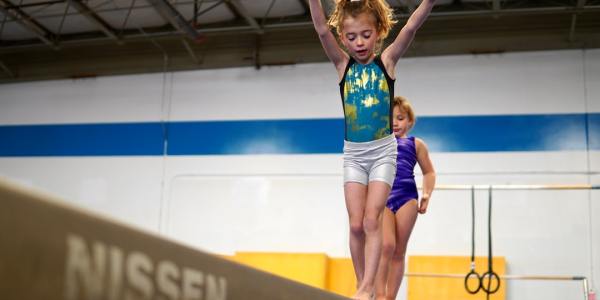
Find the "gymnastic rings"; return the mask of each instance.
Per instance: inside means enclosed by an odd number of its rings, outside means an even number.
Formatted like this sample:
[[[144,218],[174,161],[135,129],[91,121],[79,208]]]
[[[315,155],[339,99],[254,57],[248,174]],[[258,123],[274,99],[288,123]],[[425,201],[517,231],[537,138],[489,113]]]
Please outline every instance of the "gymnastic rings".
[[[489,295],[497,292],[500,287],[500,278],[498,274],[493,271],[492,238],[491,222],[492,202],[492,190],[491,185],[488,192],[489,193],[488,224],[488,271],[480,276],[475,270],[475,205],[474,201],[475,197],[475,189],[473,185],[471,189],[472,227],[472,242],[470,272],[465,275],[464,282],[464,286],[468,293],[473,294],[477,294],[481,289],[487,294],[487,298],[489,299]]]
[[[480,288],[487,294],[493,294],[497,292],[499,290],[500,286],[500,278],[498,274],[490,270],[482,275],[481,274],[480,281]],[[486,282],[486,277],[487,279],[487,285]]]
[[[471,294],[477,294],[481,289],[487,294],[494,294],[499,290],[500,286],[500,278],[498,274],[492,271],[488,271],[480,276],[475,270],[471,270],[465,277],[464,281],[464,285],[467,292]]]
[[[465,277],[464,281],[464,285],[467,292],[471,294],[477,294],[481,289],[487,294],[494,294],[499,290],[500,286],[500,278],[498,274],[492,271],[488,271],[480,276],[473,268]]]
[[[488,300],[490,295],[498,291],[500,287],[500,278],[497,273],[493,272],[493,265],[492,242],[492,187],[490,184],[488,192],[489,199],[488,200],[488,271],[481,276],[480,279],[481,288],[483,289],[486,294]],[[487,284],[484,282],[487,277]],[[494,282],[498,283],[494,285],[491,284]]]
[[[474,204],[475,190],[473,185],[471,188],[471,211],[472,215],[471,246],[471,255],[470,272],[465,275],[464,282],[464,286],[468,293],[473,294],[478,293],[482,286],[481,282],[481,278],[479,274],[475,270],[475,202]],[[474,280],[476,281],[476,285],[468,284]]]
[[[482,282],[480,277],[478,273],[473,269],[465,276],[464,281],[464,285],[467,292],[471,294],[477,294],[482,287]],[[469,282],[473,282],[474,279],[476,283],[474,286],[477,286],[475,287],[474,288],[472,283],[470,286]]]

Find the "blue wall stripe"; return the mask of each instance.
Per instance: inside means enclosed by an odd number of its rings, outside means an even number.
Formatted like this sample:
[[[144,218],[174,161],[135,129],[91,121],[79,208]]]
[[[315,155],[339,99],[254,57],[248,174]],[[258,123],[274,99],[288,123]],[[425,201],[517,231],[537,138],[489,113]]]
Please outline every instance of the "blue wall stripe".
[[[173,122],[163,124],[159,122],[138,123],[40,125],[12,125],[0,126],[0,157],[26,156],[154,156],[163,155],[165,130],[168,137],[168,155],[281,154],[299,154],[342,153],[343,119],[303,119],[296,120],[209,121]],[[419,118],[413,134],[424,139],[432,152],[542,151],[587,150],[589,141],[589,149],[600,150],[600,113],[588,114],[513,115],[477,116],[440,116]],[[586,130],[590,136],[586,140]]]
[[[565,114],[563,115],[521,115],[499,116],[469,116],[447,117],[425,117],[418,119],[415,129],[412,133],[426,141],[431,151],[452,152],[462,152],[517,151],[547,151],[586,150],[586,114]],[[596,136],[600,131],[595,131]]]
[[[169,155],[190,155],[199,154],[203,155],[222,154],[264,154],[274,153],[281,154],[322,153],[341,153],[344,135],[343,129],[344,124],[343,119],[307,119],[302,120],[277,120],[243,121],[191,122],[176,122],[170,123],[168,128],[169,142]]]
[[[163,155],[163,128],[161,123],[112,123],[110,124],[79,124],[57,125],[28,125],[0,126],[0,156],[108,156],[117,155],[121,156],[138,155]]]
[[[600,150],[600,113],[596,114],[587,114],[588,118],[589,143],[589,149],[594,150]]]

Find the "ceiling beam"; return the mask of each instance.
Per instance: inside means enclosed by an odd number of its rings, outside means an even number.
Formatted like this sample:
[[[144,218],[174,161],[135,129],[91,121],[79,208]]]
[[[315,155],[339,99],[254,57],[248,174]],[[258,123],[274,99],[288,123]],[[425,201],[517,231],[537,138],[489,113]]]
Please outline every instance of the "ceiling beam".
[[[259,34],[263,34],[264,30],[262,28],[254,18],[250,15],[246,9],[239,1],[240,0],[225,0],[225,3],[233,13],[237,16],[242,18],[253,28],[255,32]]]
[[[190,38],[195,41],[198,41],[202,39],[201,34],[197,32],[195,28],[188,23],[175,7],[170,4],[167,0],[147,0],[163,18],[165,21],[169,22],[172,26],[178,30],[183,32]]]
[[[600,14],[600,5],[590,5],[589,3],[582,8],[576,8],[574,3],[572,6],[552,7],[528,8],[504,8],[497,12],[487,9],[463,11],[435,11],[430,14],[429,20],[443,21],[458,20],[462,19],[467,20],[499,16],[525,17],[529,18],[546,15],[552,15],[561,16],[577,14],[591,16],[587,19],[593,19]],[[239,24],[239,22],[233,22],[219,26],[207,26],[196,30],[200,36],[239,33],[254,33],[254,28],[246,24]],[[313,28],[313,24],[311,20],[305,17],[301,17],[291,21],[268,22],[261,28],[266,32],[271,32],[284,29],[303,28]],[[163,37],[180,35],[181,32],[163,28],[160,30],[148,30],[148,33],[141,33],[137,30],[132,30],[126,31],[120,36],[125,41],[148,38],[149,35],[156,38]],[[61,35],[61,45],[81,45],[109,41],[109,38],[103,35],[94,37],[88,36],[81,36]],[[0,40],[0,53],[12,52],[16,49],[24,49],[43,46],[43,44],[31,39],[23,42],[7,41]],[[410,15],[407,13],[397,13],[396,18],[400,20],[406,20]],[[324,7],[327,3],[331,3],[334,1],[323,1]],[[565,30],[568,33],[569,28]]]
[[[89,21],[101,30],[104,34],[113,39],[118,41],[120,38],[115,30],[103,19],[99,16],[93,11],[84,3],[80,0],[67,0],[71,5]]]
[[[65,2],[62,0],[54,0],[52,1],[46,1],[31,3],[20,3],[19,5],[15,5],[6,7],[7,9],[18,8],[33,7],[46,6],[56,4],[61,4]]]
[[[57,43],[55,41],[55,35],[35,20],[25,12],[19,8],[14,6],[9,0],[0,0],[0,12],[8,16],[27,29],[32,33],[39,39],[48,45],[53,47],[57,47]]]

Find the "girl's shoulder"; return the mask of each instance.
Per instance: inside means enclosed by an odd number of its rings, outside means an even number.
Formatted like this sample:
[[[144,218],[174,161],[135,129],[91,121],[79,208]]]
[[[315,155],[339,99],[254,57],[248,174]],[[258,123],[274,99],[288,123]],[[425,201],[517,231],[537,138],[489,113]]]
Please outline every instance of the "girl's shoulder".
[[[428,148],[426,143],[423,139],[416,137],[412,137],[414,138],[415,146],[417,150],[418,151],[423,150],[428,151]]]
[[[406,140],[411,141],[416,143],[417,138],[414,136],[408,136],[404,137],[396,137],[397,140]]]

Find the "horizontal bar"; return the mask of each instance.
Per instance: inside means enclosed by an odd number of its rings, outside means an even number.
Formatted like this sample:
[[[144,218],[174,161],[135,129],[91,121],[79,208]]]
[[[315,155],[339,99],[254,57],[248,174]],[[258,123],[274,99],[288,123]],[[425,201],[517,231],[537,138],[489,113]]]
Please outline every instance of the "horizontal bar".
[[[539,184],[532,185],[520,184],[489,185],[474,185],[459,184],[455,185],[436,185],[435,190],[471,190],[472,188],[476,190],[486,190],[490,189],[497,190],[595,190],[600,189],[600,185],[578,184],[549,184],[545,185]]]
[[[565,281],[577,281],[588,280],[584,276],[554,275],[499,275],[500,279],[509,280],[542,280]],[[440,278],[451,278],[464,279],[467,274],[448,274],[426,273],[406,273],[405,276],[412,277],[417,277]]]

